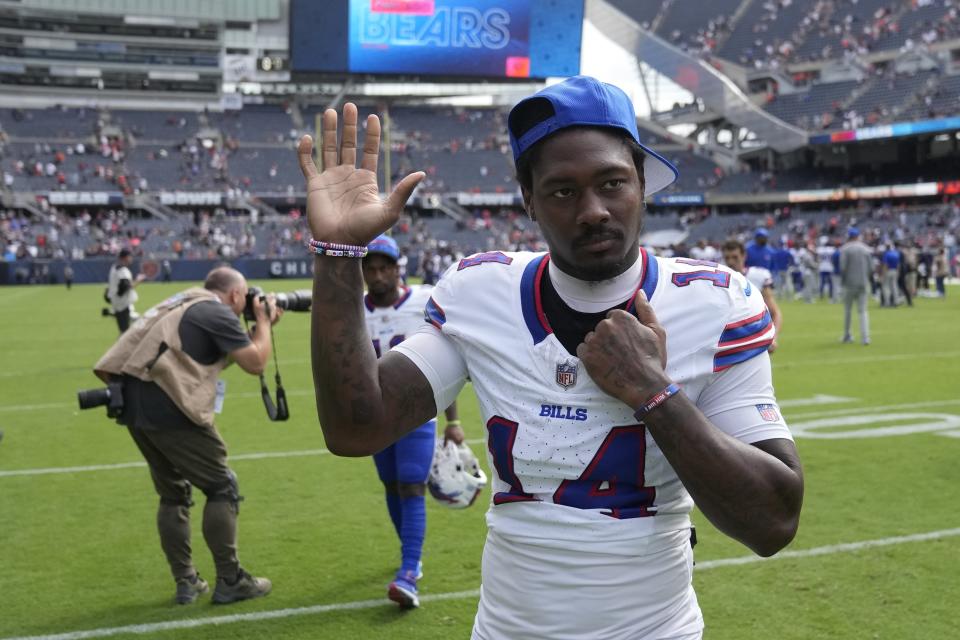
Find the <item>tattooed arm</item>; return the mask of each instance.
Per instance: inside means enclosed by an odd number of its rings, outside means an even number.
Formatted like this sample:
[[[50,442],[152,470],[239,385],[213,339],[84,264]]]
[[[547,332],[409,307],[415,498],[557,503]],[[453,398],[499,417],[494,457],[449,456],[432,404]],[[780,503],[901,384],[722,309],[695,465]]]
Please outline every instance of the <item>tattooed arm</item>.
[[[388,353],[378,361],[366,328],[362,300],[363,285],[360,262],[355,258],[316,256],[314,263],[311,356],[318,415],[328,448],[337,455],[364,456],[377,452],[437,414],[432,387],[416,365],[401,354]],[[344,107],[342,140],[337,144],[337,112],[331,109],[323,114],[322,149],[323,171],[319,173],[312,159],[313,141],[308,135],[301,139],[298,150],[301,169],[307,182],[307,214],[313,238],[327,242],[364,246],[395,223],[404,205],[424,174],[420,171],[404,178],[385,201],[380,199],[376,178],[380,133],[379,119],[369,116],[360,167],[356,167],[357,108],[348,102]]]

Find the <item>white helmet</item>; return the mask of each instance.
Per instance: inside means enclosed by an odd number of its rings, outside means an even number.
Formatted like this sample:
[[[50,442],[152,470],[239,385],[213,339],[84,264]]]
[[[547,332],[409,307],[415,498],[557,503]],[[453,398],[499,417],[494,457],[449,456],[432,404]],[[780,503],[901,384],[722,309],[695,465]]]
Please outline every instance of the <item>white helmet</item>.
[[[438,438],[427,484],[432,496],[444,506],[455,509],[461,509],[471,506],[487,482],[486,475],[480,467],[477,458],[466,444],[457,445],[452,441],[444,442],[443,438]]]

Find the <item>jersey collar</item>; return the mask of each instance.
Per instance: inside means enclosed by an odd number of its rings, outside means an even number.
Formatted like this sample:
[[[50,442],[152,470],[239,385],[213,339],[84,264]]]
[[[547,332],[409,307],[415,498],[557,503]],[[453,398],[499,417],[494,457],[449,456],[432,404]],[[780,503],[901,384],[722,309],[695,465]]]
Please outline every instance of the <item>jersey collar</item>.
[[[397,301],[392,306],[393,309],[398,309],[409,299],[412,294],[412,289],[405,285],[401,289],[400,295]],[[373,303],[368,293],[364,295],[364,305],[368,311],[372,312],[377,308]]]
[[[543,254],[530,261],[525,268],[521,279],[520,288],[521,306],[524,320],[534,344],[538,344],[547,338],[553,331],[544,312],[541,297],[541,284],[549,262],[549,254]],[[657,260],[641,247],[640,254],[643,266],[637,291],[643,289],[649,301],[655,292],[659,276]],[[636,313],[632,295],[626,307],[627,312]]]

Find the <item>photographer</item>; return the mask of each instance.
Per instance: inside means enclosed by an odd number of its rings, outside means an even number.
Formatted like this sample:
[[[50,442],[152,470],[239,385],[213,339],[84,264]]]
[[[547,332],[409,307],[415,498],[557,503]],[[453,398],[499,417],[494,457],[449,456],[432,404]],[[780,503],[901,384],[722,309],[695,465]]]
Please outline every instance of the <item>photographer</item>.
[[[108,285],[105,295],[106,301],[110,304],[121,335],[129,328],[131,317],[134,311],[134,303],[138,298],[135,287],[146,278],[142,273],[134,278],[129,268],[132,262],[132,255],[129,249],[124,248],[119,251],[117,262],[111,266],[108,276]]]
[[[221,408],[225,386],[217,376],[232,361],[249,374],[261,375],[271,354],[270,327],[283,315],[270,296],[249,296],[245,278],[233,268],[221,267],[210,271],[202,288],[192,288],[175,295],[146,312],[95,365],[94,372],[107,383],[121,381],[123,400],[118,422],[126,426],[149,466],[154,485],[160,497],[157,520],[161,544],[176,583],[176,603],[189,604],[209,587],[199,576],[191,560],[190,526],[191,486],[196,486],[207,496],[203,516],[203,535],[216,563],[217,579],[212,602],[223,604],[266,595],[272,589],[270,580],[253,577],[240,567],[237,554],[237,515],[240,498],[236,476],[228,466],[225,445],[214,425],[214,414]],[[257,323],[248,336],[238,317],[249,306]]]

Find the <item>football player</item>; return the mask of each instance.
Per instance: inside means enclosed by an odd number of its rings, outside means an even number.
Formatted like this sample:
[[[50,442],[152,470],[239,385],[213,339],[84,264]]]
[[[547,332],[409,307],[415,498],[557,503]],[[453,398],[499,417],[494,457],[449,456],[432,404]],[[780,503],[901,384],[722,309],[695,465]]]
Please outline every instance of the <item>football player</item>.
[[[308,216],[315,250],[312,359],[319,417],[329,449],[340,456],[370,455],[417,427],[454,399],[470,377],[487,427],[492,495],[473,638],[701,638],[703,622],[691,581],[693,562],[689,513],[694,503],[718,529],[766,557],[790,543],[798,528],[803,488],[800,458],[774,398],[768,349],[775,334],[761,295],[741,275],[708,262],[659,259],[639,247],[645,197],[671,184],[678,174],[670,163],[640,144],[633,106],[623,90],[581,75],[546,88],[514,106],[507,124],[526,212],[538,224],[550,250],[546,253],[485,253],[463,259],[444,274],[426,305],[427,326],[377,361],[364,328],[360,266],[350,256],[394,223],[424,172],[407,175],[384,201],[375,182],[380,131],[378,118],[370,115],[357,169],[357,108],[346,103],[340,144],[335,110],[324,112],[321,143],[322,173],[312,164],[312,140],[305,136],[299,144],[300,164],[307,182]]]
[[[780,334],[782,323],[782,315],[775,298],[774,291],[774,280],[770,271],[762,267],[756,266],[746,267],[745,262],[746,251],[743,243],[736,239],[732,239],[725,242],[721,248],[724,264],[732,270],[745,276],[748,282],[760,291],[764,302],[770,313],[775,330],[774,340],[769,345],[768,352],[773,353],[777,347],[777,338]]]
[[[404,608],[419,607],[417,580],[422,577],[421,557],[426,527],[425,489],[435,448],[436,420],[430,419],[373,456],[379,477],[384,486],[387,509],[401,543],[401,566],[387,590],[389,598]],[[379,358],[423,326],[423,309],[433,288],[425,285],[403,285],[399,262],[401,255],[397,244],[390,236],[380,235],[367,246],[367,254],[362,260],[362,273],[367,292],[364,298],[367,330],[372,340],[375,353]],[[446,424],[444,439],[460,444],[465,439],[457,415],[457,408],[455,400],[445,410]]]

